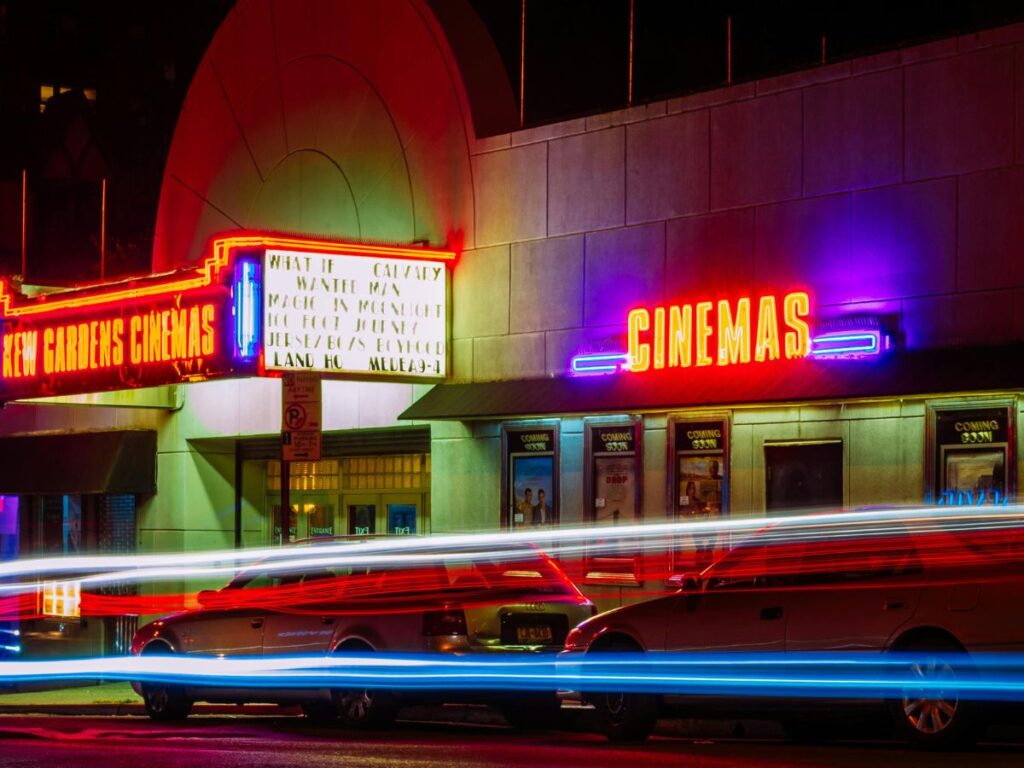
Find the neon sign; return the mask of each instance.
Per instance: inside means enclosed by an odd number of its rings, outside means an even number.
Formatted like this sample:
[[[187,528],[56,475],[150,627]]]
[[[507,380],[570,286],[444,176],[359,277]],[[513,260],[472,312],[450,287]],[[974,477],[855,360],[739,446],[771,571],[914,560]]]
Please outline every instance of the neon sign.
[[[570,373],[575,376],[612,374],[622,372],[642,373],[655,370],[743,365],[781,360],[811,359],[827,360],[876,358],[892,349],[893,339],[880,328],[876,318],[863,317],[840,321],[842,329],[836,330],[828,324],[816,335],[812,329],[810,296],[798,290],[781,296],[763,295],[754,300],[750,297],[635,309],[628,313],[626,326],[628,352],[606,351],[580,353],[571,358]]]
[[[244,233],[213,239],[209,254],[199,265],[170,273],[87,286],[29,298],[15,293],[0,279],[0,401],[151,386],[230,376],[254,376],[295,369],[407,379],[444,377],[447,367],[448,263],[456,258],[453,251],[426,248],[359,244],[281,235]]]
[[[159,276],[146,277],[26,298],[11,293],[0,281],[0,317],[2,360],[0,383],[0,400],[123,389],[205,379],[234,372],[235,367],[226,352],[228,336],[224,332],[230,320],[230,287],[222,278],[224,261],[213,256],[198,267]]]

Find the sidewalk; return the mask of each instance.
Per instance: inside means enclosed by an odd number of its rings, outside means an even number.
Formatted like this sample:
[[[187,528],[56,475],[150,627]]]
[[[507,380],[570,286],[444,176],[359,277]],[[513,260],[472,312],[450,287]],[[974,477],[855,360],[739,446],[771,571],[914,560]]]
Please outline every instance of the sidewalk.
[[[116,682],[87,686],[79,686],[56,689],[9,692],[0,691],[0,714],[37,714],[99,716],[120,715],[145,715],[142,701],[127,682]],[[263,704],[233,705],[229,704],[197,704],[193,711],[197,714],[223,714],[272,715],[297,713],[299,709]]]

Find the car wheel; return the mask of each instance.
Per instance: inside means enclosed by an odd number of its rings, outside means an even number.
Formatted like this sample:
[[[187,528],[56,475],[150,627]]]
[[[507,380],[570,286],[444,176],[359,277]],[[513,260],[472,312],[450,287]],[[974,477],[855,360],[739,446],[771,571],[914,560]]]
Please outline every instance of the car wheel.
[[[396,711],[392,694],[386,691],[363,689],[345,689],[334,692],[338,720],[345,727],[357,730],[363,730],[388,726],[394,722]]]
[[[611,741],[643,741],[652,733],[656,724],[659,710],[659,697],[650,694],[619,692],[604,692],[587,695],[587,701],[594,706],[600,731]],[[640,652],[639,648],[620,641],[594,649],[591,653],[614,652],[619,653]]]
[[[364,730],[388,726],[394,722],[398,708],[394,694],[386,690],[363,689],[335,689],[332,694],[338,720],[342,726],[356,730]],[[339,648],[337,653],[373,652],[371,648],[362,644]]]
[[[163,683],[143,683],[141,687],[145,711],[152,720],[161,722],[180,721],[186,719],[191,711],[194,702],[186,696],[184,687]],[[149,656],[156,655],[170,655],[174,652],[168,647],[161,643],[149,646],[143,651],[143,655]]]
[[[955,689],[955,683],[967,674],[960,663],[952,657],[963,655],[963,650],[949,640],[937,638],[930,641],[915,643],[898,650],[915,654],[905,671],[909,673],[909,681],[905,686],[901,697],[890,701],[889,708],[896,736],[918,747],[939,749],[969,745],[978,739],[981,723],[976,714],[977,704],[960,698]],[[949,683],[950,691],[943,688],[944,683]]]
[[[561,703],[554,694],[533,694],[506,701],[500,707],[500,711],[511,727],[522,730],[541,730],[557,728],[560,722]]]

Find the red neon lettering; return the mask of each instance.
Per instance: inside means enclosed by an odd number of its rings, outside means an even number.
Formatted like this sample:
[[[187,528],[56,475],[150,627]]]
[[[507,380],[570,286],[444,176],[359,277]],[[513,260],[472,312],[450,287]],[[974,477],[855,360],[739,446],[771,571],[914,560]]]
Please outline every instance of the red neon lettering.
[[[631,370],[635,372],[646,371],[650,366],[650,344],[639,342],[640,333],[648,330],[650,326],[650,315],[646,309],[635,309],[629,313],[627,322],[628,334],[628,350]]]
[[[669,367],[690,367],[692,363],[692,347],[691,343],[692,327],[692,305],[685,305],[681,307],[671,305],[669,313],[670,318],[669,325]]]
[[[142,361],[143,342],[138,338],[142,331],[142,318],[137,315],[132,315],[129,322],[130,330],[129,344],[130,360],[133,365],[139,365]]]
[[[718,302],[718,365],[724,365],[750,362],[750,299],[745,297],[738,300],[736,315],[733,316],[729,302],[724,300]]]
[[[767,360],[777,360],[780,356],[779,333],[775,296],[763,296],[759,300],[757,331],[757,337],[755,345],[755,361],[760,362]]]
[[[215,333],[212,325],[214,318],[214,305],[207,304],[202,306],[202,340],[201,347],[203,355],[209,355],[213,354],[214,348]]]
[[[713,330],[712,326],[709,323],[708,316],[713,306],[712,302],[701,302],[696,305],[696,315],[697,319],[696,326],[697,367],[712,365],[712,360],[708,353],[708,343]]]
[[[188,357],[192,358],[199,357],[200,353],[199,328],[199,311],[197,307],[192,307],[189,311],[188,340]]]
[[[810,341],[809,324],[803,319],[810,313],[810,305],[808,293],[803,292],[795,292],[786,295],[784,299],[784,308],[785,322],[792,330],[785,333],[785,341],[786,357],[790,359],[808,356],[810,348]]]
[[[111,359],[112,365],[119,366],[123,364],[124,360],[124,356],[123,343],[122,339],[124,330],[124,322],[122,318],[115,318],[112,323],[113,330],[112,334],[113,344]]]

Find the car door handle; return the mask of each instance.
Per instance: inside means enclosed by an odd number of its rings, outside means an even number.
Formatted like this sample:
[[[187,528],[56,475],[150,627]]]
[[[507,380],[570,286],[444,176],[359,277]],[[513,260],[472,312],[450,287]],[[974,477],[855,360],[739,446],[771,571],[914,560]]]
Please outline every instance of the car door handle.
[[[891,611],[902,610],[906,608],[906,603],[901,600],[890,600],[884,602],[883,607],[885,611]]]
[[[761,609],[760,614],[761,620],[780,620],[783,616],[783,608],[780,606],[773,606],[771,607],[765,607]]]
[[[254,618],[250,619],[250,624],[252,628],[257,629],[262,627],[264,623],[264,618],[260,617],[261,618]]]
[[[323,616],[325,617],[321,617],[321,623],[326,625],[330,625],[334,623],[334,618],[329,616]]]

